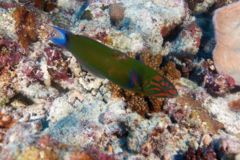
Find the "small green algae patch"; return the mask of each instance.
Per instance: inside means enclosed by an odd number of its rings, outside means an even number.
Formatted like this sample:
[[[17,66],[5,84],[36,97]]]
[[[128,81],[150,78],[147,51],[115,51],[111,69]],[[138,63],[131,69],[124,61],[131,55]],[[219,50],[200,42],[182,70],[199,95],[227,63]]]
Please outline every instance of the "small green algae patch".
[[[101,7],[100,7],[103,11],[108,8],[108,7],[103,4],[102,5]]]
[[[92,20],[93,19],[93,15],[92,15],[90,10],[85,10],[81,16],[80,19],[82,20],[86,19],[87,20]]]
[[[9,97],[8,97],[4,94],[1,92],[0,93],[0,108],[2,108],[5,104],[9,102]]]

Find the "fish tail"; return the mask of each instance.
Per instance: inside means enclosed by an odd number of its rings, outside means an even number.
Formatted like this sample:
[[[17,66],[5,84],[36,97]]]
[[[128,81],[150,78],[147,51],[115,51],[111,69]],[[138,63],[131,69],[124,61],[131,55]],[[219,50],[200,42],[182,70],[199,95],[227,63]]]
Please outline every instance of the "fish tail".
[[[65,30],[54,26],[51,27],[54,28],[57,33],[55,36],[50,38],[51,41],[62,48],[67,49],[67,47],[68,49],[67,44],[69,40],[68,36],[69,32],[71,35],[71,32]]]

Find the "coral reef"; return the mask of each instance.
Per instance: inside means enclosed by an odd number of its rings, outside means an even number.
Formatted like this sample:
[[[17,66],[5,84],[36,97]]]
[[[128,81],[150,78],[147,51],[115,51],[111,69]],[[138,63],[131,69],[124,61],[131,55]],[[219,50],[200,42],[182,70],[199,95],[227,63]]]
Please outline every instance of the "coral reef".
[[[217,8],[233,1],[195,0],[138,0],[36,0],[32,1],[22,0],[13,1],[9,0],[2,0],[0,4],[0,132],[0,159],[91,159],[110,160],[115,159],[140,160],[175,159],[239,159],[240,152],[240,127],[239,86],[235,87],[235,81],[240,79],[226,73],[217,73],[220,64],[228,67],[234,64],[235,70],[239,63],[235,63],[236,58],[218,62],[217,58],[225,56],[216,55],[220,46],[231,44],[228,50],[227,58],[237,53],[236,44],[237,27],[230,32],[224,28],[226,24],[232,25],[235,21],[236,11],[231,8],[226,15],[224,10],[239,4],[239,1],[216,11],[214,21],[215,25],[222,10],[224,11],[221,23],[215,26],[217,45],[214,52],[213,64],[211,53],[215,45],[211,16],[212,12]],[[149,66],[172,82],[178,91],[178,97],[168,99],[143,96],[123,89],[105,80],[94,77],[83,68],[71,53],[54,45],[49,39],[56,34],[50,26],[61,27],[73,33],[90,37],[111,48],[119,50],[131,57]],[[113,16],[110,12],[116,12],[116,4],[121,13]],[[227,33],[225,38],[221,38],[221,33]],[[220,49],[221,53],[226,49]]]

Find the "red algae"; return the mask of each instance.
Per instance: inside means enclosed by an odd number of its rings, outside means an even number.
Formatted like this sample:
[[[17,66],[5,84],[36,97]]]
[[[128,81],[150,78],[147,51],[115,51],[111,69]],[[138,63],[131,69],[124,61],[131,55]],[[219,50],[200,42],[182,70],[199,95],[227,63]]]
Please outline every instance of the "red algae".
[[[21,58],[21,56],[25,53],[23,48],[22,48],[20,44],[19,44],[15,41],[11,41],[13,40],[6,38],[2,38],[4,39],[0,39],[0,76],[3,72],[7,72],[9,69],[14,67],[14,65],[18,64],[20,62]]]
[[[28,44],[29,46],[32,42],[36,42],[37,41],[38,33],[36,30],[35,20],[37,16],[33,13],[29,11],[25,8],[23,6],[21,7],[16,8],[14,12],[14,16],[16,23],[15,22],[15,27],[17,31],[17,35],[19,36],[19,40],[25,50],[28,48]]]
[[[193,148],[194,147],[189,147],[187,153],[186,152],[186,156],[185,160],[196,160],[194,159],[201,160],[217,160],[217,155],[213,148],[214,148],[213,143],[211,143],[206,147],[208,148],[204,151],[203,152],[203,148],[199,147],[196,152],[195,154],[195,152]]]

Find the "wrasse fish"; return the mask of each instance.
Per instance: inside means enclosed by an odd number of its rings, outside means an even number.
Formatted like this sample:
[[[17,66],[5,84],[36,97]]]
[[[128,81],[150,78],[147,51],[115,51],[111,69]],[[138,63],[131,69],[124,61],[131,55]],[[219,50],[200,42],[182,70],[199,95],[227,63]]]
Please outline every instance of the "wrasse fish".
[[[68,50],[74,55],[81,65],[94,75],[100,78],[106,78],[123,88],[128,90],[142,94],[148,96],[153,96],[157,97],[170,98],[174,97],[178,95],[177,91],[172,83],[163,76],[156,71],[121,52],[117,50],[112,49],[100,43],[95,40],[85,36],[79,35],[75,35],[70,32],[63,29],[57,27],[53,27],[57,32],[57,36],[50,38],[52,42],[64,49]]]

